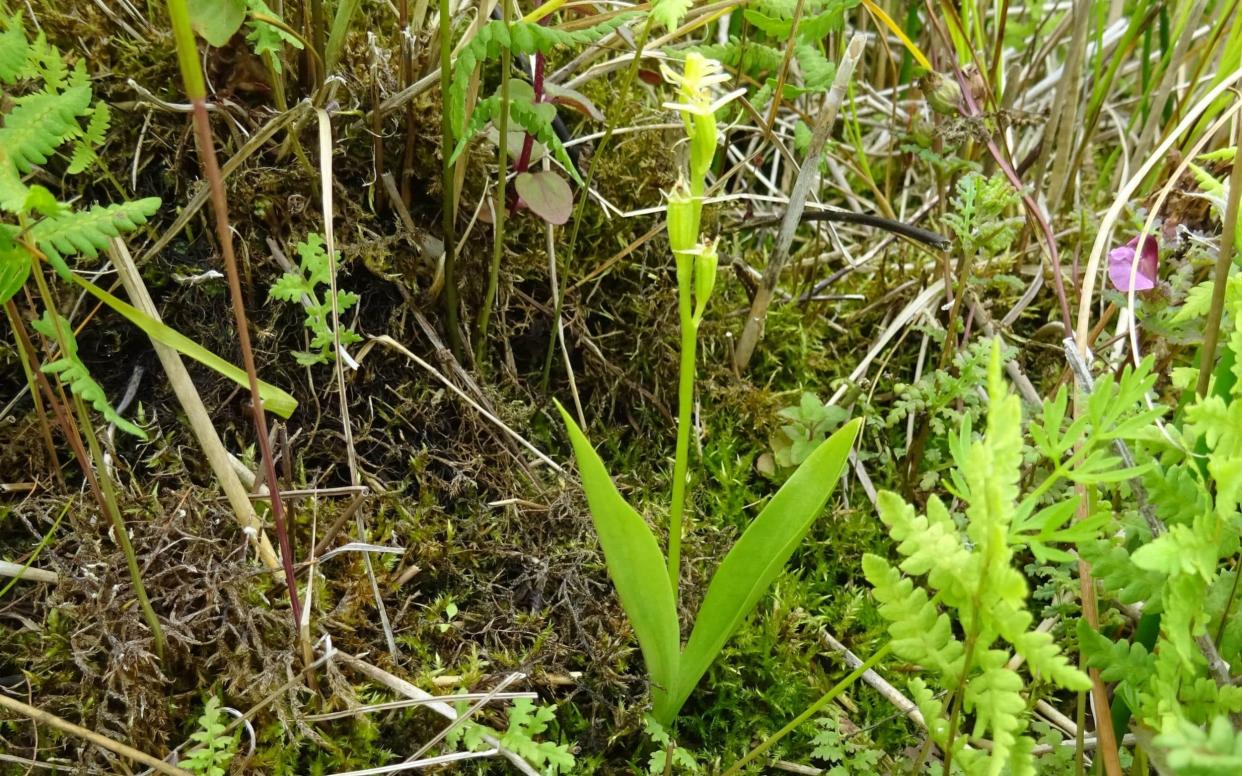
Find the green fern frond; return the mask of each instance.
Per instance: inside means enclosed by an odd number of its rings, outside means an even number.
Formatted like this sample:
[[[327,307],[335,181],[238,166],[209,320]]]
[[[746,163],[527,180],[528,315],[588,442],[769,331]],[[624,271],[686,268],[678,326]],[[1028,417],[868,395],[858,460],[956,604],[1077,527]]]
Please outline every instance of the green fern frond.
[[[807,41],[819,41],[830,33],[840,31],[844,26],[845,12],[858,4],[861,0],[833,0],[826,4],[826,10],[819,13],[805,11],[797,27],[798,38]],[[773,38],[787,41],[793,32],[793,7],[785,7],[777,9],[748,9],[744,11],[745,19],[754,26]]]
[[[915,586],[882,558],[866,553],[861,561],[864,574],[873,587],[881,616],[890,623],[889,632],[893,639],[894,654],[933,670],[950,684],[956,680],[963,668],[963,647],[953,634],[948,616],[938,612],[923,589]]]
[[[245,0],[251,18],[247,22],[250,29],[246,36],[255,53],[269,62],[274,72],[278,74],[282,73],[283,47],[287,44],[297,50],[303,49],[303,43],[299,38],[291,34],[278,24],[269,23],[266,18],[281,20],[281,17],[262,0]]]
[[[20,77],[26,65],[29,55],[29,44],[27,40],[20,15],[14,15],[5,21],[4,30],[0,35],[0,82],[12,84]]]
[[[1163,613],[1161,623],[1161,634],[1180,660],[1183,671],[1192,672],[1205,661],[1195,638],[1206,633],[1209,617],[1201,605],[1207,594],[1207,583],[1198,575],[1179,575],[1167,579],[1163,592]]]
[[[58,94],[41,92],[21,98],[7,116],[4,127],[0,129],[0,148],[4,148],[19,171],[27,172],[36,164],[46,163],[48,156],[64,141],[80,131],[76,117],[87,111],[91,97],[89,86],[79,86]]]
[[[111,116],[107,103],[97,102],[92,110],[87,126],[75,143],[70,163],[66,170],[68,174],[76,174],[82,172],[93,162],[97,159],[96,149],[102,144],[110,125]]]
[[[1025,658],[1031,670],[1051,680],[1058,685],[1072,691],[1088,691],[1091,687],[1091,682],[1088,676],[1070,664],[1051,634],[1043,631],[1028,630],[1012,639],[1012,643],[1016,651]]]
[[[1142,643],[1114,642],[1087,624],[1083,619],[1078,622],[1078,632],[1080,649],[1089,667],[1100,669],[1100,678],[1109,683],[1127,682],[1132,685],[1140,685],[1153,675],[1155,668],[1155,658]]]
[[[44,33],[41,31],[30,45],[27,61],[21,75],[27,78],[41,80],[47,91],[53,93],[65,91],[70,86],[70,72],[59,50],[48,42]]]
[[[633,14],[621,14],[585,30],[566,31],[527,22],[515,22],[508,26],[495,19],[483,27],[471,42],[462,50],[454,67],[453,78],[446,100],[454,133],[459,138],[463,137],[463,128],[467,125],[466,106],[466,91],[472,74],[482,62],[499,57],[503,48],[509,48],[513,55],[547,54],[557,47],[589,44],[599,40],[633,18]]]
[[[71,212],[56,218],[47,218],[36,223],[30,230],[30,236],[53,263],[63,265],[63,257],[81,253],[93,258],[98,256],[98,251],[106,248],[109,239],[134,230],[146,222],[147,218],[156,212],[160,205],[160,198],[152,197],[108,206],[94,206],[88,210]]]
[[[510,94],[509,106],[511,121],[549,149],[575,181],[582,185],[582,180],[560,139],[553,128],[553,122],[556,116],[556,107],[549,103],[535,104],[521,94]],[[500,94],[494,94],[477,104],[450,158],[450,164],[454,163],[467,148],[471,139],[490,123],[495,123],[501,109]]]
[[[678,27],[693,4],[693,0],[655,0],[650,11],[651,20],[656,24],[663,26],[667,31],[672,32]]]
[[[227,734],[219,699],[213,696],[208,699],[198,720],[199,729],[190,737],[198,745],[183,758],[179,765],[197,776],[225,776],[227,767],[235,754],[238,736]]]
[[[1201,727],[1188,720],[1174,719],[1153,742],[1163,749],[1171,772],[1196,776],[1231,776],[1242,771],[1242,734],[1225,714],[1214,718],[1209,726]]]
[[[938,590],[944,590],[953,601],[961,600],[966,589],[963,585],[963,576],[970,564],[970,554],[962,544],[958,530],[947,510],[936,495],[932,495],[928,504],[926,517],[917,515],[913,507],[896,494],[888,491],[881,491],[877,496],[877,511],[882,521],[889,527],[891,536],[899,543],[896,550],[907,558],[900,565],[902,571],[914,576],[929,575],[929,585]]]
[[[1006,766],[1016,745],[1018,736],[1026,727],[1025,714],[1026,704],[1022,694],[1023,682],[1019,674],[1005,666],[1008,656],[1004,651],[988,650],[980,661],[986,668],[968,681],[963,697],[965,710],[975,713],[974,737],[985,737],[990,730],[993,745],[986,772],[991,776],[998,776]]]
[[[33,328],[53,342],[62,343],[61,337],[57,336],[57,328],[63,339],[64,348],[59,359],[42,366],[41,371],[50,374],[59,374],[63,382],[67,383],[71,392],[89,404],[107,420],[118,428],[145,441],[148,435],[140,428],[119,415],[109,402],[102,388],[92,377],[78,354],[78,345],[71,326],[64,318],[56,316],[56,323],[51,312],[45,310],[43,318],[32,322]]]
[[[813,91],[823,91],[830,87],[835,77],[836,71],[836,65],[823,54],[817,46],[804,42],[799,42],[794,48],[794,55],[803,76],[803,84],[806,89]]]
[[[1031,737],[1019,734],[1013,743],[1007,765],[1009,769],[1009,776],[1037,776],[1038,771],[1034,754],[1036,743]]]
[[[1091,564],[1095,578],[1106,590],[1115,592],[1119,601],[1126,604],[1133,604],[1141,602],[1153,602],[1158,607],[1165,578],[1161,574],[1144,570],[1135,565],[1126,549],[1101,540],[1091,542],[1082,542],[1079,546],[1079,554]]]
[[[9,158],[5,149],[0,146],[0,210],[12,213],[21,212],[28,193],[28,189],[15,166]]]
[[[556,114],[555,106],[547,103],[534,103],[522,101],[510,102],[510,118],[519,126],[554,153],[557,159],[574,180],[581,185],[584,183],[560,139],[555,132],[553,125]]]
[[[924,718],[930,739],[943,749],[947,748],[948,742],[949,725],[943,702],[938,699],[935,693],[921,678],[915,677],[909,681],[908,688],[911,698]]]
[[[699,53],[705,57],[719,61],[727,68],[736,70],[757,79],[766,74],[777,72],[780,68],[784,57],[783,51],[767,44],[750,40],[744,41],[738,37],[731,37],[728,42],[721,44],[713,44],[689,47],[685,50]]]
[[[269,288],[269,298],[300,304],[305,312],[304,325],[312,335],[309,351],[294,351],[295,359],[304,366],[330,362],[335,356],[335,344],[338,339],[342,347],[361,341],[361,337],[349,327],[342,327],[335,337],[331,326],[332,300],[330,287],[331,269],[322,236],[312,233],[295,247],[300,258],[298,269],[286,272]],[[359,295],[338,288],[336,294],[336,310],[339,316],[359,302]],[[340,256],[337,250],[335,258],[339,262]]]

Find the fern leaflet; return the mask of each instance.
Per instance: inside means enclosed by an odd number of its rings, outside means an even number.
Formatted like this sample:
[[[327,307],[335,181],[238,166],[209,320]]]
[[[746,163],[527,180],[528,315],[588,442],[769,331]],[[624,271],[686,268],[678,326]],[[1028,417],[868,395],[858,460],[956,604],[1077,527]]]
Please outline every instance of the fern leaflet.
[[[0,147],[5,149],[10,159],[20,172],[27,172],[36,164],[44,164],[56,147],[80,131],[75,118],[86,112],[90,103],[91,93],[88,86],[78,86],[61,93],[40,92],[18,99],[16,105],[6,118],[5,125],[0,131]]]
[[[46,218],[36,223],[30,230],[30,234],[36,243],[62,275],[67,274],[68,269],[63,260],[66,255],[84,254],[92,258],[97,257],[99,251],[106,248],[109,239],[133,230],[145,223],[148,217],[156,212],[160,204],[159,198],[152,197],[108,206],[94,206],[88,210],[70,212],[55,218]]]
[[[566,31],[540,25],[536,23],[516,22],[507,27],[502,21],[493,20],[483,27],[471,42],[460,53],[453,72],[453,79],[446,100],[454,133],[460,138],[467,123],[466,108],[466,92],[471,76],[480,63],[498,57],[504,48],[509,48],[514,55],[546,54],[556,47],[589,44],[597,41],[629,21],[633,14],[621,14],[590,28],[574,31]]]
[[[108,421],[120,429],[145,441],[147,437],[145,431],[124,418],[111,406],[101,386],[94,381],[87,368],[78,355],[78,345],[71,326],[64,318],[45,310],[43,318],[32,322],[32,326],[51,341],[58,343],[62,341],[57,335],[58,329],[65,347],[60,359],[42,366],[41,371],[50,374],[58,374],[68,385],[71,392],[92,406]]]

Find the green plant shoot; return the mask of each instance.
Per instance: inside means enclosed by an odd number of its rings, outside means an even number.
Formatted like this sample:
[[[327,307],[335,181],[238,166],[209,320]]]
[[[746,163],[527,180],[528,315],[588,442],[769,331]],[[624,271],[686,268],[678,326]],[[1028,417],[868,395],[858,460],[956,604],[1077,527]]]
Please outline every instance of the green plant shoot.
[[[1018,486],[1023,454],[1020,400],[1007,389],[1002,378],[999,340],[994,342],[988,370],[989,411],[985,436],[972,441],[968,422],[954,451],[959,473],[954,478],[956,492],[966,504],[965,531],[960,530],[947,506],[933,494],[922,517],[896,493],[881,491],[876,507],[904,559],[896,569],[886,559],[868,552],[862,561],[864,573],[873,586],[881,615],[888,621],[894,654],[921,667],[933,678],[931,684],[916,676],[910,683],[911,696],[927,721],[930,738],[946,755],[946,773],[951,762],[972,774],[1032,773],[1034,740],[1024,734],[1029,719],[1024,679],[1010,664],[1016,652],[1032,672],[1053,685],[1077,692],[1090,689],[1089,677],[1069,663],[1049,633],[1031,628],[1033,618],[1026,605],[1027,583],[1014,564],[1014,547],[1023,542],[1014,529],[1020,514]],[[958,734],[963,710],[974,715],[973,737],[990,737],[990,752],[965,747],[967,736]],[[948,690],[948,698],[938,698],[935,687]],[[961,624],[961,638],[952,626],[954,619]],[[925,586],[912,579],[925,576]]]
[[[328,286],[330,279],[330,268],[322,237],[314,232],[296,247],[299,258],[299,270],[286,272],[269,290],[269,298],[302,304],[305,309],[305,326],[312,335],[308,351],[295,351],[294,355],[299,364],[306,366],[331,362],[335,356],[333,349],[334,339],[330,319],[333,307]],[[354,293],[338,289],[336,293],[336,309],[341,313],[358,303],[360,297]],[[350,328],[344,328],[338,333],[341,347],[361,341],[361,337]]]
[[[697,333],[714,287],[718,260],[714,241],[700,242],[699,227],[705,179],[716,149],[715,112],[728,97],[712,102],[709,88],[724,81],[719,64],[692,53],[682,74],[665,73],[679,88],[680,102],[671,105],[682,113],[691,146],[689,180],[682,179],[668,198],[668,234],[676,265],[681,336],[678,426],[669,523],[668,558],[661,553],[656,536],[639,513],[618,492],[603,462],[572,418],[558,403],[573,446],[593,520],[618,597],[634,629],[652,682],[654,720],[662,726],[671,723],[725,644],[764,595],[824,507],[842,471],[861,424],[853,420],[813,451],[750,525],[721,562],[713,576],[684,647],[677,612],[681,526],[687,481]]]

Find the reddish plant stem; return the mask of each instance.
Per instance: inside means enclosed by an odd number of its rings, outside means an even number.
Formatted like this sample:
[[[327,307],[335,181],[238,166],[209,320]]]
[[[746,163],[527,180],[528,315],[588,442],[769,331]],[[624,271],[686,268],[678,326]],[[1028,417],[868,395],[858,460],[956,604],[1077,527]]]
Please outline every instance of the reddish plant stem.
[[[293,616],[295,633],[299,630],[301,614],[294,570],[292,549],[285,520],[279,485],[271,450],[267,425],[259,388],[259,382],[249,335],[248,324],[229,222],[227,198],[214,147],[213,137],[204,99],[191,96],[194,127],[201,165],[209,186],[218,240],[222,251],[244,368],[247,374],[251,396],[251,408],[268,489],[275,531],[278,541]]]
[[[75,421],[71,415],[65,412],[65,405],[58,398],[46,376],[40,369],[38,353],[26,330],[17,308],[11,299],[5,304],[18,340],[18,345],[25,353],[28,359],[39,390],[42,394],[48,406],[52,409],[58,424],[78,463],[92,495],[102,510],[106,510],[106,505],[92,466]]]
[[[545,63],[544,54],[536,52],[534,60],[533,86],[534,104],[543,103],[544,91]],[[524,137],[523,148],[515,166],[517,172],[525,172],[528,168],[533,149],[533,137],[528,131]]]

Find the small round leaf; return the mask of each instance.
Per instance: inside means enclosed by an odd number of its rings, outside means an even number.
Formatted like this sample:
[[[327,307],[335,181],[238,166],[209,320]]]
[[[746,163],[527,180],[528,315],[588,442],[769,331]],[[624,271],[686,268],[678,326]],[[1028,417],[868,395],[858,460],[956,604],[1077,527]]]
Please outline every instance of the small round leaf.
[[[244,0],[196,0],[188,5],[192,28],[213,47],[224,47],[240,27],[245,19],[246,7]]]
[[[543,171],[534,173],[525,172],[518,175],[515,182],[517,193],[531,210],[549,223],[559,225],[566,223],[573,209],[573,194],[567,182],[556,173],[549,171]]]

